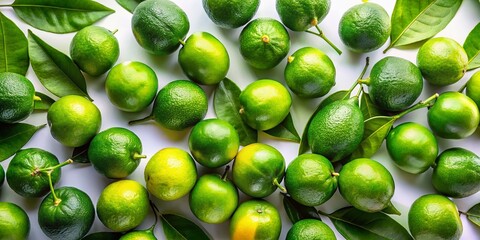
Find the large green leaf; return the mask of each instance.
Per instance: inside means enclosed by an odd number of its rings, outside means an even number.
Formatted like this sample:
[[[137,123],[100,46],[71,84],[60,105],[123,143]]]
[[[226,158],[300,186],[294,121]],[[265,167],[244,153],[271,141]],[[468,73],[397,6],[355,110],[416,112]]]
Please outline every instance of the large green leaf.
[[[287,116],[280,124],[273,128],[265,131],[267,134],[278,138],[295,142],[299,143],[300,141],[300,137],[296,129],[295,128],[291,114],[289,113]]]
[[[115,12],[115,11],[97,2],[89,0],[15,0],[11,5],[18,16],[19,17],[28,24],[38,29],[50,32],[61,33],[74,32],[92,24],[101,19]]]
[[[46,125],[35,126],[23,123],[17,123],[15,124],[0,124],[0,162],[8,158],[14,154],[25,145],[38,130]]]
[[[134,9],[142,2],[145,0],[116,0],[117,3],[125,9],[130,12],[133,13]]]
[[[378,106],[375,105],[371,99],[371,98],[368,93],[364,92],[363,91],[361,96],[360,103],[360,108],[364,117],[364,119],[368,119],[373,117],[383,115],[382,111],[380,110]]]
[[[479,42],[480,36],[480,23],[479,22],[474,28],[468,35],[463,45],[464,48],[468,56],[469,60],[468,68],[466,69],[471,70],[480,67],[480,40]]]
[[[20,74],[25,75],[27,71],[29,66],[28,47],[28,43],[26,38],[22,31],[18,28],[16,24],[0,12],[0,72],[12,72]]]
[[[29,50],[29,54],[33,70],[44,87],[53,94],[59,97],[70,95],[81,95],[90,98],[88,95],[84,76],[82,74],[79,69],[69,57],[46,43],[30,31],[28,32]]]
[[[385,51],[393,47],[406,45],[427,39],[435,35],[447,26],[458,10],[463,0],[397,0],[393,11],[391,21],[392,25],[391,34],[391,41],[389,46]]]
[[[201,228],[191,221],[183,217],[177,215],[171,214],[161,214],[160,217],[165,235],[167,240],[207,240],[211,239],[207,233]]]
[[[50,107],[50,106],[56,101],[44,94],[39,92],[35,92],[35,96],[40,97],[41,100],[39,101],[35,100],[34,103],[34,110],[47,111]]]
[[[466,214],[469,221],[470,221],[479,227],[480,227],[480,203],[477,203],[468,210],[465,214]]]
[[[378,151],[393,125],[397,118],[396,117],[382,116],[376,116],[365,121],[365,125],[363,139],[358,148],[352,153],[351,158],[352,159],[363,157],[367,158],[372,156]]]
[[[288,216],[292,223],[295,223],[303,219],[317,219],[321,221],[321,220],[320,216],[315,208],[316,207],[311,207],[305,206],[297,202],[292,198],[286,194],[284,194],[283,197],[283,205],[286,212]]]

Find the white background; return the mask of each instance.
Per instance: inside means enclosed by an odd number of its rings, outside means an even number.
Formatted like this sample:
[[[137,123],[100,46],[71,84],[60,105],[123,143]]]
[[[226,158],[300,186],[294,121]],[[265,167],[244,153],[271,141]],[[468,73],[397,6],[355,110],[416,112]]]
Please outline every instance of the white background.
[[[391,55],[403,57],[415,63],[416,54],[420,43],[399,49],[392,49],[386,54],[381,53],[388,43],[375,52],[364,54],[356,54],[348,51],[339,39],[337,31],[341,15],[350,7],[361,2],[360,0],[332,0],[330,13],[319,25],[325,33],[344,53],[340,56],[323,41],[319,38],[306,33],[290,32],[292,44],[290,54],[302,47],[309,46],[319,48],[331,57],[337,70],[336,85],[330,92],[349,88],[356,79],[364,66],[364,58],[370,56],[371,66],[383,57]],[[153,122],[146,124],[129,127],[127,122],[150,114],[151,107],[140,113],[124,113],[116,109],[108,100],[104,91],[104,83],[105,75],[95,78],[86,76],[89,94],[101,111],[103,119],[102,130],[115,126],[128,127],[140,137],[143,143],[144,153],[149,157],[162,148],[174,146],[188,151],[187,140],[190,129],[180,132],[174,132],[161,128]],[[203,10],[201,1],[176,0],[175,2],[187,13],[191,25],[189,34],[201,31],[208,31],[222,41],[229,52],[231,63],[228,77],[236,82],[241,89],[257,79],[270,78],[284,83],[283,72],[286,60],[273,69],[266,71],[258,71],[249,67],[239,54],[238,37],[241,29],[229,30],[218,28],[212,23]],[[98,0],[103,4],[117,11],[95,24],[112,30],[119,29],[115,36],[119,39],[121,51],[118,63],[132,60],[144,62],[157,72],[160,88],[173,80],[186,78],[177,62],[178,51],[166,57],[151,56],[137,44],[130,28],[131,14],[122,8],[113,0]],[[420,175],[412,175],[401,171],[393,165],[383,145],[377,154],[372,157],[386,166],[394,177],[396,188],[392,201],[403,214],[399,217],[393,217],[407,227],[406,219],[409,207],[413,201],[421,195],[434,192],[431,182],[431,169]],[[73,164],[63,168],[62,177],[57,186],[74,186],[88,193],[95,205],[102,189],[112,181],[99,174],[89,164]],[[450,37],[462,44],[470,30],[480,21],[480,3],[476,0],[465,0],[456,16],[444,30],[436,35]],[[154,199],[160,210],[185,216],[200,224],[216,239],[228,239],[228,222],[217,225],[201,223],[195,219],[188,206],[188,196],[175,201],[167,202]],[[28,212],[31,223],[30,239],[46,239],[40,229],[37,220],[37,209],[42,199],[25,199],[13,192],[5,181],[0,193],[0,200],[15,202]],[[73,34],[56,34],[44,32],[30,27],[17,18],[11,8],[1,8],[2,12],[18,24],[25,34],[30,29],[48,43],[67,54]],[[70,158],[72,149],[63,146],[52,138],[47,127],[38,132],[24,148],[37,147],[53,152],[61,161]],[[312,100],[304,100],[293,96],[293,104],[291,110],[297,131],[301,134],[305,124],[314,109],[323,98]],[[260,134],[259,141],[272,145],[281,151],[288,163],[295,158],[298,150],[298,144],[274,139],[264,134]],[[440,151],[453,147],[461,146],[480,154],[479,142],[480,134],[478,131],[470,137],[462,140],[450,140],[438,139]],[[457,83],[449,87],[435,88],[425,83],[424,91],[418,100],[424,99],[436,92],[440,93],[449,90],[457,90],[473,75],[471,70]],[[282,217],[283,225],[281,239],[283,239],[291,226],[283,208],[278,191],[265,199],[276,205]],[[348,205],[337,191],[332,199],[317,208],[328,213]],[[263,0],[255,17],[270,17],[278,19],[273,0]],[[465,216],[461,216],[464,229],[462,239],[480,239],[480,230],[467,220]],[[467,198],[454,200],[460,211],[466,211],[476,203],[480,202],[480,192]],[[425,108],[407,115],[396,124],[405,121],[416,121],[428,127]],[[32,115],[26,122],[37,125],[46,123],[46,113],[40,112]],[[144,185],[143,170],[148,160],[148,157],[129,178],[136,180]],[[209,98],[209,108],[206,119],[215,117],[212,105],[214,87],[204,87]],[[37,91],[46,93],[30,67],[27,76],[34,83]],[[382,5],[391,16],[393,10],[394,1],[371,1]],[[108,231],[97,218],[90,232]],[[152,224],[153,219],[151,214],[139,228],[147,228]],[[165,239],[160,226],[154,231],[159,239]],[[198,167],[200,174],[209,171],[202,167]],[[10,159],[0,163],[6,169]],[[333,227],[327,218],[321,217],[325,222]],[[339,240],[344,238],[335,231]],[[248,199],[242,194],[242,200]]]

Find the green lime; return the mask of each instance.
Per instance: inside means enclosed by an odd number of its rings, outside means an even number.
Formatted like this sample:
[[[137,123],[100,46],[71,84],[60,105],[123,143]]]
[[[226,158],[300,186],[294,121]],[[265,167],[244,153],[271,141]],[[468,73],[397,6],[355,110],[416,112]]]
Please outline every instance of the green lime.
[[[144,176],[147,188],[150,193],[157,198],[166,201],[172,201],[180,198],[188,194],[195,184],[197,179],[197,172],[195,163],[192,157],[184,150],[177,148],[164,148],[153,155],[145,167]]]
[[[389,171],[381,164],[373,160],[366,158],[359,158],[345,164],[339,172],[338,183],[339,190],[344,199],[357,209],[367,212],[377,212],[383,210],[391,204],[390,200],[393,196],[395,187],[393,178]]]
[[[30,231],[30,221],[28,216],[26,212],[20,207],[14,203],[8,202],[0,202],[0,239],[17,240],[23,240],[28,238]]]
[[[97,134],[92,140],[88,148],[88,158],[95,169],[100,173],[109,178],[124,178],[130,175],[138,166],[141,159],[147,157],[141,154],[142,150],[142,144],[140,138],[133,132],[125,128],[117,127],[112,127]]]
[[[230,239],[233,240],[257,239],[268,240],[274,240],[279,239],[282,226],[280,214],[274,205],[264,200],[258,199],[255,199],[246,201],[239,205],[230,222]]]
[[[5,173],[4,169],[2,165],[0,165],[0,189],[3,184],[5,179]]]
[[[378,4],[364,1],[364,3],[355,5],[347,10],[340,19],[338,31],[341,40],[349,49],[355,52],[371,52],[381,47],[386,42],[390,35],[391,28],[390,17],[384,8]]]
[[[305,31],[313,26],[317,25],[325,18],[328,13],[330,9],[330,0],[276,0],[276,9],[279,16],[283,24],[287,27],[293,31]]]
[[[469,97],[476,103],[477,107],[480,107],[480,71],[475,72],[468,81],[466,85],[466,95]]]
[[[142,230],[137,230],[129,232],[120,237],[118,240],[157,240],[156,236],[154,234],[153,227],[155,227],[155,225],[151,227],[153,228]]]
[[[48,111],[47,115],[48,127],[49,125],[52,137],[64,145],[70,147],[77,147],[82,146],[89,142],[99,131],[101,127],[101,114],[99,110],[92,102],[81,96],[73,95],[68,95],[61,98],[52,104]]]
[[[38,222],[42,230],[50,239],[69,240],[73,240],[80,239],[88,233],[95,219],[95,211],[94,206],[89,196],[85,192],[73,187],[62,187],[54,190],[54,194],[51,193],[44,198],[39,207],[38,212]]]
[[[412,203],[411,207],[408,213],[408,224],[410,232],[415,239],[460,239],[463,229],[462,224],[456,205],[451,200],[444,196],[435,194],[429,194],[420,197]]]
[[[158,80],[154,70],[145,64],[140,62],[131,61],[127,61],[113,67],[108,74],[105,81],[105,89],[107,96],[112,104],[122,111],[131,112],[136,112],[141,111],[148,107],[153,101],[158,90]]]
[[[296,158],[288,165],[285,176],[285,186],[290,196],[296,201],[305,206],[318,206],[330,199],[337,189],[337,176],[331,163],[328,159],[320,155],[314,154],[303,154]]]
[[[286,240],[336,240],[336,237],[334,233],[328,225],[319,220],[313,219],[303,219],[293,224],[293,225],[287,233]]]
[[[84,28],[77,32],[70,43],[70,56],[77,66],[84,72],[92,76],[98,76],[107,72],[115,64],[119,57],[120,50],[118,40],[111,31],[103,27],[91,25]]]
[[[335,67],[331,59],[322,51],[312,47],[305,47],[298,50],[290,56],[288,58],[288,62],[285,68],[284,74],[285,80],[289,88],[298,96],[306,98],[315,98],[323,96],[327,94],[335,84],[335,80],[336,72]]]
[[[239,36],[240,50],[241,55],[249,65],[257,69],[270,69],[278,65],[288,54],[290,47],[290,37],[288,32],[280,22],[274,19],[268,18],[259,18],[250,22],[244,27]]]
[[[364,129],[364,123],[363,115],[358,106],[358,99],[352,98],[353,99],[336,101],[327,105],[315,114],[307,130],[307,135],[308,143],[311,148],[313,153],[323,155],[333,162],[338,161],[346,157],[356,149],[362,140]]]
[[[231,29],[233,28],[237,28],[244,25],[253,18],[258,9],[261,0],[202,0],[204,10],[210,19],[218,26]]]
[[[215,174],[207,174],[200,177],[190,193],[189,202],[190,209],[197,218],[204,222],[214,224],[222,223],[226,221],[231,217],[238,205],[238,192],[235,186],[227,177],[227,172],[222,176]]]
[[[207,85],[213,85],[217,84],[225,78],[229,69],[230,61],[228,53],[224,45],[219,40],[209,33],[205,32],[197,32],[199,33],[192,34],[185,42],[179,52],[178,61],[183,71],[187,76],[190,79],[200,84]]]
[[[244,193],[252,197],[261,198],[268,196],[276,190],[283,178],[285,173],[285,160],[281,153],[276,149],[269,145],[261,143],[253,143],[242,148],[238,153],[233,163],[232,172],[233,181],[238,188]]]
[[[251,127],[258,130],[267,130],[276,126],[282,122],[289,113],[292,102],[290,94],[286,88],[280,83],[274,80],[266,79],[261,79],[251,83],[242,91],[239,97],[240,105],[241,105],[240,114],[245,122]]]
[[[55,166],[59,164],[59,162],[56,156],[49,152],[38,148],[27,148],[19,151],[11,160],[7,169],[6,176],[7,182],[11,189],[21,196],[28,198],[42,197],[50,191],[49,181],[47,173],[47,169]],[[51,172],[52,185],[56,184],[59,180],[61,175],[61,169],[57,168]]]
[[[141,47],[142,47],[152,54],[159,55],[169,55],[179,48],[181,42],[185,37],[189,30],[190,26],[188,18],[184,11],[180,7],[170,0],[147,0],[140,3],[134,10],[131,22],[131,27],[135,38]]]
[[[146,217],[150,209],[150,206],[148,193],[144,186],[133,180],[120,180],[110,184],[104,188],[100,195],[96,205],[97,213],[99,220],[108,228],[117,232],[123,232],[134,228],[140,225]]]
[[[435,137],[431,131],[425,127],[417,123],[411,122],[405,122],[392,129],[389,133],[386,139],[386,146],[389,154],[396,166],[405,171],[413,174],[417,174],[425,172],[430,167],[434,164],[436,158],[438,153],[438,145]]]
[[[400,111],[405,109],[412,105],[421,94],[423,87],[423,79],[420,70],[411,62],[405,59],[397,57],[390,56],[382,59],[375,64],[371,70],[370,77],[367,81],[370,96],[373,102],[382,109],[388,111]]]
[[[445,92],[440,94],[436,101],[428,111],[427,117],[428,119],[428,123],[432,131],[439,137],[450,139],[460,139],[465,138],[473,134],[479,125],[480,117],[479,109],[473,100],[466,96],[458,92]]]
[[[480,191],[480,158],[474,153],[468,150],[461,148],[451,148],[442,152],[437,158],[434,167],[433,165],[432,183],[435,189],[440,193],[444,195],[456,198],[462,198],[470,196]]]
[[[220,119],[205,119],[196,124],[190,133],[188,141],[190,151],[196,161],[205,167],[214,168],[220,167],[229,163],[236,155],[240,146],[238,133],[232,125],[225,121]]]
[[[466,71],[468,63],[468,57],[462,46],[452,39],[443,37],[439,37],[437,38],[432,38],[426,41],[418,51],[417,56],[417,65],[426,81],[433,85],[444,86],[455,83],[463,77]]]
[[[34,87],[30,80],[19,74],[8,72],[0,73],[0,123],[7,123],[9,124],[19,122],[27,118],[32,112],[34,108],[34,100],[36,99]]]

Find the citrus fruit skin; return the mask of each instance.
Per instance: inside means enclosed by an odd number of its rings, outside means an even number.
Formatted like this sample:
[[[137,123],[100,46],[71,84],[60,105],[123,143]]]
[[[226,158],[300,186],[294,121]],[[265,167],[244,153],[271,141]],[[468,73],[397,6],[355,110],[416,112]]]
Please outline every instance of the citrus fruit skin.
[[[462,198],[470,196],[480,191],[480,158],[475,153],[463,148],[451,148],[444,151],[437,157],[434,168],[433,166],[432,183],[434,188],[443,195],[458,198]]]
[[[89,196],[85,192],[73,187],[62,187],[55,190],[55,194],[61,201],[57,204],[52,193],[48,194],[39,206],[38,215],[38,222],[43,232],[51,239],[73,239],[71,240],[79,239],[86,235],[90,229],[95,219],[95,211],[94,206]]]
[[[425,127],[417,123],[411,122],[405,122],[392,129],[389,133],[386,139],[386,144],[387,150],[395,165],[404,171],[414,174],[419,174],[424,172],[433,165],[438,154],[438,145],[435,137],[431,131]]]
[[[27,148],[19,151],[11,160],[6,172],[7,182],[11,189],[21,196],[28,198],[35,198],[42,197],[50,191],[48,176],[46,172],[39,170],[58,165],[59,162],[56,156],[49,152],[38,148]],[[59,181],[61,174],[61,168],[57,168],[51,172],[52,185],[54,185]]]
[[[30,80],[19,74],[7,72],[2,72],[4,73],[0,73],[0,123],[5,123],[10,124],[14,123],[19,122],[27,118],[32,112],[34,108],[34,104],[35,90],[33,85]]]
[[[3,168],[4,167],[0,165],[0,189],[3,184],[5,179],[5,172]]]
[[[101,222],[108,228],[117,232],[124,232],[139,226],[143,221],[147,215],[150,209],[149,199],[147,190],[139,183],[133,180],[119,180],[108,185],[101,193],[96,205],[97,215]]]
[[[123,235],[117,240],[157,240],[157,239],[152,231],[153,230],[148,229],[146,230],[138,230],[129,232],[124,235]]]
[[[465,94],[469,97],[476,103],[477,107],[479,107],[480,105],[480,71],[476,71],[471,77],[467,83],[466,86]]]
[[[377,212],[383,210],[390,204],[390,200],[393,196],[395,187],[393,178],[389,171],[381,164],[373,160],[366,158],[359,158],[345,164],[339,172],[338,183],[339,190],[344,199],[357,209],[367,212]]]
[[[113,67],[109,72],[105,81],[105,89],[107,96],[112,104],[122,111],[131,112],[138,112],[143,110],[149,106],[155,98],[158,88],[158,79],[153,69],[143,63],[134,61],[127,61]]]
[[[288,56],[288,61],[284,71],[285,80],[288,86],[297,96],[305,98],[315,98],[323,96],[327,94],[335,84],[336,71],[333,63],[329,57],[323,52],[315,48],[309,47],[305,47],[298,50],[289,57]]]
[[[335,162],[344,158],[353,152],[358,146],[362,140],[364,129],[364,118],[358,106],[358,99],[351,99],[332,102],[319,111],[313,118],[307,130],[308,143],[312,150],[312,152],[327,157],[330,161]]]
[[[281,153],[276,149],[269,145],[261,143],[253,143],[242,148],[238,153],[232,168],[232,177],[235,184],[242,192],[252,197],[261,198],[268,196],[274,192],[277,188],[275,182],[280,183],[284,177],[285,171],[285,160]]]
[[[304,219],[294,223],[294,224],[287,233],[286,240],[336,240],[336,236],[329,226],[319,220],[313,219]]]
[[[220,167],[229,163],[236,155],[240,146],[238,133],[232,125],[225,121],[220,119],[207,119],[201,121],[195,125],[190,133],[188,141],[190,151],[196,161],[205,167],[214,168]]]
[[[184,11],[176,4],[168,0],[148,0],[140,3],[135,9],[133,13],[131,23],[132,31],[139,45],[152,54],[157,55],[169,55],[179,48],[180,44],[180,41],[184,39],[189,30],[190,26],[188,18]]]
[[[62,144],[69,147],[77,147],[82,146],[89,142],[99,131],[101,127],[101,114],[98,108],[91,102],[82,96],[72,95],[61,97],[61,98],[51,105],[47,114],[47,121],[52,137]]]
[[[415,239],[460,239],[463,229],[462,225],[456,205],[451,200],[444,196],[435,194],[429,194],[422,196],[413,202],[408,213],[408,224],[410,232]]]
[[[229,180],[217,174],[206,174],[199,178],[196,184],[190,193],[189,202],[190,209],[197,218],[204,222],[214,224],[222,223],[226,221],[231,217],[238,205],[238,192],[234,184]]]
[[[342,16],[339,23],[339,28],[338,30],[340,38],[345,45],[353,52],[371,52],[381,47],[386,42],[390,35],[391,28],[390,17],[383,7],[378,4],[369,2],[365,2],[360,4],[355,5],[347,10]]]
[[[104,175],[108,178],[124,178],[131,174],[138,166],[141,159],[145,157],[142,153],[142,144],[140,138],[133,132],[125,128],[117,127],[113,127],[98,133],[92,140],[88,148],[88,158],[95,169],[98,172]]]
[[[452,39],[443,37],[439,37],[435,38],[432,38],[425,42],[419,50],[417,54],[417,64],[422,74],[426,81],[433,85],[444,86],[455,83],[463,77],[466,71],[468,63],[468,57],[462,46]]]
[[[468,137],[475,132],[480,121],[478,108],[474,101],[468,97],[458,92],[445,92],[440,94],[436,101],[428,111],[427,117],[430,128],[439,137],[450,139],[460,139]]]
[[[256,199],[246,201],[239,205],[239,206],[232,217],[230,224],[230,239],[235,240],[258,239],[270,240],[278,239],[280,235],[282,225],[279,213],[275,206],[264,200]]]
[[[188,194],[195,184],[197,179],[197,172],[195,163],[192,157],[184,150],[177,148],[164,148],[153,155],[145,167],[144,176],[148,192],[159,199],[166,201],[172,201],[180,198]]]
[[[276,126],[282,122],[289,113],[292,102],[291,96],[286,88],[277,81],[269,79],[260,79],[250,84],[240,93],[239,100],[241,106],[240,113],[244,121],[251,127],[258,130],[267,130]]]
[[[20,207],[14,203],[8,202],[0,202],[0,239],[23,240],[28,238],[30,231],[30,221],[28,216],[26,212]]]
[[[84,72],[92,76],[99,76],[107,72],[115,64],[119,57],[120,52],[118,40],[111,31],[103,27],[97,26],[87,26],[76,33],[73,38],[70,44],[70,56],[77,66]]]
[[[337,188],[337,179],[334,175],[334,170],[330,161],[326,158],[317,154],[302,154],[296,158],[288,165],[284,180],[287,191],[294,200],[306,206],[318,206],[325,202],[333,196]]]
[[[203,7],[208,17],[218,26],[224,28],[231,29],[240,27],[244,25],[251,20],[257,11],[261,0],[232,0],[228,1],[224,0],[202,0]]]
[[[276,10],[283,24],[291,30],[294,31],[304,31],[318,24],[325,18],[328,13],[330,9],[330,0],[276,0]]]
[[[239,38],[240,48],[240,52],[245,61],[254,68],[263,70],[270,69],[278,65],[287,55],[290,49],[290,37],[288,32],[280,22],[274,19],[268,18],[257,18],[246,25],[241,32]]]
[[[420,70],[411,62],[405,59],[397,57],[390,56],[382,59],[375,64],[372,68],[368,82],[368,87],[370,96],[373,102],[382,109],[388,111],[400,111],[406,109],[414,103],[420,95],[423,89],[423,79]]]
[[[213,85],[217,84],[225,78],[229,69],[230,61],[228,53],[224,45],[219,40],[209,33],[205,32],[199,32],[191,35],[185,42],[179,52],[178,61],[183,71],[187,76],[190,79],[200,84],[207,85]]]

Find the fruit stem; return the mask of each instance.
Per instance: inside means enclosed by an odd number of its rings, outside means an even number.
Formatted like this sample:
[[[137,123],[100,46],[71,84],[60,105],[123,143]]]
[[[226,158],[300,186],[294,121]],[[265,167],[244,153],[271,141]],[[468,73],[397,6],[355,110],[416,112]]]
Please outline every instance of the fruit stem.
[[[69,164],[73,162],[72,158],[67,160],[62,163],[58,164],[57,165],[37,170],[39,172],[43,172],[49,174],[47,173],[52,172],[58,168],[60,168]]]
[[[36,101],[42,101],[42,99],[38,96],[34,95],[33,100]]]
[[[128,122],[129,125],[132,125],[148,121],[153,119],[155,117],[152,115],[150,115],[146,117],[141,119],[133,120]]]
[[[158,210],[154,203],[150,200],[149,201],[150,205],[152,210],[153,210],[154,217],[154,221],[153,225],[149,228],[148,227],[147,231],[152,231],[152,233],[158,221],[158,217],[157,212]]]
[[[435,94],[431,96],[425,100],[420,102],[408,109],[407,109],[393,117],[397,119],[400,118],[409,113],[422,108],[431,106],[438,97],[439,95],[440,94],[436,93]]]
[[[118,29],[114,29],[116,30],[111,31],[112,35],[116,34],[118,31]]]
[[[336,172],[334,172],[330,174],[334,177],[338,177],[340,174]]]
[[[133,158],[133,159],[138,160],[148,157],[146,155],[137,153],[134,153]]]
[[[323,32],[318,26],[319,25],[315,25],[316,30],[317,28],[318,33],[308,30],[306,30],[306,32],[320,37],[321,38],[328,44],[340,55],[342,54],[342,51],[337,47],[327,38]]]
[[[350,88],[345,96],[350,96],[351,93],[360,82],[361,85],[361,82],[365,74],[367,69],[368,69],[369,63],[369,57],[366,57],[366,62],[364,67],[362,71],[357,79],[354,83]]]
[[[54,189],[51,175],[53,171],[54,170],[50,170],[48,171],[47,172],[48,179],[49,181],[49,185],[54,201],[54,206],[58,206],[60,203],[61,201],[62,200],[58,198],[55,193]]]
[[[268,35],[263,35],[261,38],[262,42],[265,43],[269,43],[270,41],[270,39]]]
[[[287,193],[287,190],[283,186],[279,184],[278,180],[276,178],[273,180],[273,184],[277,186],[280,190],[282,192]]]
[[[224,172],[221,177],[221,178],[224,182],[227,181],[228,172],[230,169],[230,165],[227,165],[225,168]]]
[[[181,45],[184,46],[186,44],[184,40],[180,39],[178,40]]]

